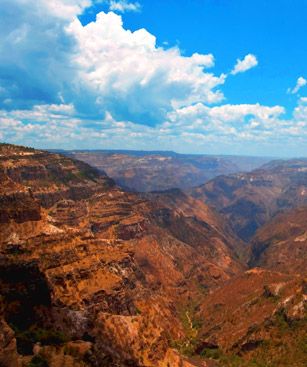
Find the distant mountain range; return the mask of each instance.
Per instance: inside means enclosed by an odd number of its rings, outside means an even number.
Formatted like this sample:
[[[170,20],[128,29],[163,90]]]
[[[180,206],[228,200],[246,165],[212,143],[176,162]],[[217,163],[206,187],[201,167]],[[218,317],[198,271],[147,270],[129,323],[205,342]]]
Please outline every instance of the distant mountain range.
[[[219,176],[203,185],[189,191],[193,196],[201,200],[214,207],[225,219],[240,238],[246,241],[250,240],[257,230],[259,228],[281,211],[293,208],[300,206],[307,205],[307,159],[296,159],[298,160],[279,161],[273,161],[264,165],[260,168],[246,173],[239,173]]]
[[[260,166],[268,162],[270,158],[256,157],[222,156],[198,155],[188,155],[171,152],[116,151],[66,151],[64,153],[73,158],[81,160],[105,172],[114,179],[117,184],[129,190],[142,192],[157,191],[175,188],[185,189],[200,185],[219,175],[251,170]]]

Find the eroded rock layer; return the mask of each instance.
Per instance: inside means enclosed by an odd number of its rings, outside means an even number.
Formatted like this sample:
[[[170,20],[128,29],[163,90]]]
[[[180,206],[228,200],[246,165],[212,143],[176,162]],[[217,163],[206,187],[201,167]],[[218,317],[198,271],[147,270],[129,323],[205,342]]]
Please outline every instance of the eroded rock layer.
[[[8,351],[8,364],[26,365],[41,359],[51,366],[165,366],[170,358],[177,358],[179,365],[198,365],[186,359],[171,357],[170,347],[177,341],[185,339],[186,331],[183,325],[181,315],[192,299],[205,297],[208,292],[244,269],[237,257],[234,237],[226,240],[217,217],[204,204],[195,212],[190,210],[188,197],[178,192],[176,206],[170,202],[124,192],[115,186],[112,180],[82,162],[74,161],[63,156],[10,145],[2,145],[0,151],[0,245],[1,322],[4,326],[1,336],[2,356]]]
[[[274,216],[281,211],[287,210],[299,207],[307,204],[307,159],[298,160],[280,161],[273,161],[256,170],[246,173],[242,173],[225,176],[220,176],[201,186],[190,191],[194,197],[201,200],[215,208],[231,226],[235,233],[243,240],[247,242],[251,240],[257,230],[269,221]]]

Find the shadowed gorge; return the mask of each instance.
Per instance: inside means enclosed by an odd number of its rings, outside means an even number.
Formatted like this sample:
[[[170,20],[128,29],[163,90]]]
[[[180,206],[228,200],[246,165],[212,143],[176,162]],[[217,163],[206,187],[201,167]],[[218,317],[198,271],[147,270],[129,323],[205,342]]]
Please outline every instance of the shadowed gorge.
[[[194,197],[201,200],[215,208],[230,224],[235,233],[244,241],[249,241],[259,228],[281,211],[306,205],[307,201],[307,193],[306,189],[307,177],[307,159],[300,160],[278,161],[273,161],[251,172],[235,174],[226,176],[220,176],[203,185],[189,191]]]

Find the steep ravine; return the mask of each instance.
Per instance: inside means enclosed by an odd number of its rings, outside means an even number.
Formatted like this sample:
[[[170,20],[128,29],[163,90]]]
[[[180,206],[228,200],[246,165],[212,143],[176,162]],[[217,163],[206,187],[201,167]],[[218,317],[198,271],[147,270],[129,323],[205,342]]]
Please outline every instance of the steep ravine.
[[[235,247],[218,229],[220,225],[204,206],[195,217],[179,208],[174,208],[160,202],[155,203],[137,194],[126,193],[114,186],[113,181],[85,164],[58,155],[10,145],[0,145],[0,175],[1,179],[0,200],[0,262],[1,318],[3,328],[0,334],[1,363],[10,367],[34,365],[40,363],[51,367],[68,366],[167,366],[170,362],[175,366],[206,365],[204,361],[196,364],[174,351],[171,347],[186,337],[180,314],[192,299],[205,297],[209,289],[213,289],[244,269],[235,253]],[[195,236],[182,236],[183,232],[192,232]]]

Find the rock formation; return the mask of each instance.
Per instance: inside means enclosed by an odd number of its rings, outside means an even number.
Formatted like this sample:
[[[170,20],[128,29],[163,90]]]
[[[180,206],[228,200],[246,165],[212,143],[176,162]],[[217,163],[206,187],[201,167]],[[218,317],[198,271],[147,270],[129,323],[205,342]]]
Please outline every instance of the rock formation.
[[[6,331],[3,336],[3,345],[11,350],[12,358],[16,357],[15,343],[21,364],[32,358],[42,358],[51,366],[68,365],[71,358],[75,358],[76,365],[110,366],[117,365],[154,366],[163,365],[171,343],[185,338],[185,331],[181,321],[181,311],[196,297],[202,297],[210,290],[244,269],[235,252],[235,245],[222,234],[218,218],[203,204],[196,213],[186,208],[174,207],[166,202],[153,201],[141,195],[125,192],[115,186],[112,180],[85,164],[59,155],[14,146],[2,145],[0,153],[0,174],[1,178],[0,209],[0,281],[3,310],[2,321]],[[77,342],[86,349],[86,353],[73,352],[70,343]],[[40,347],[42,353],[34,355]]]

